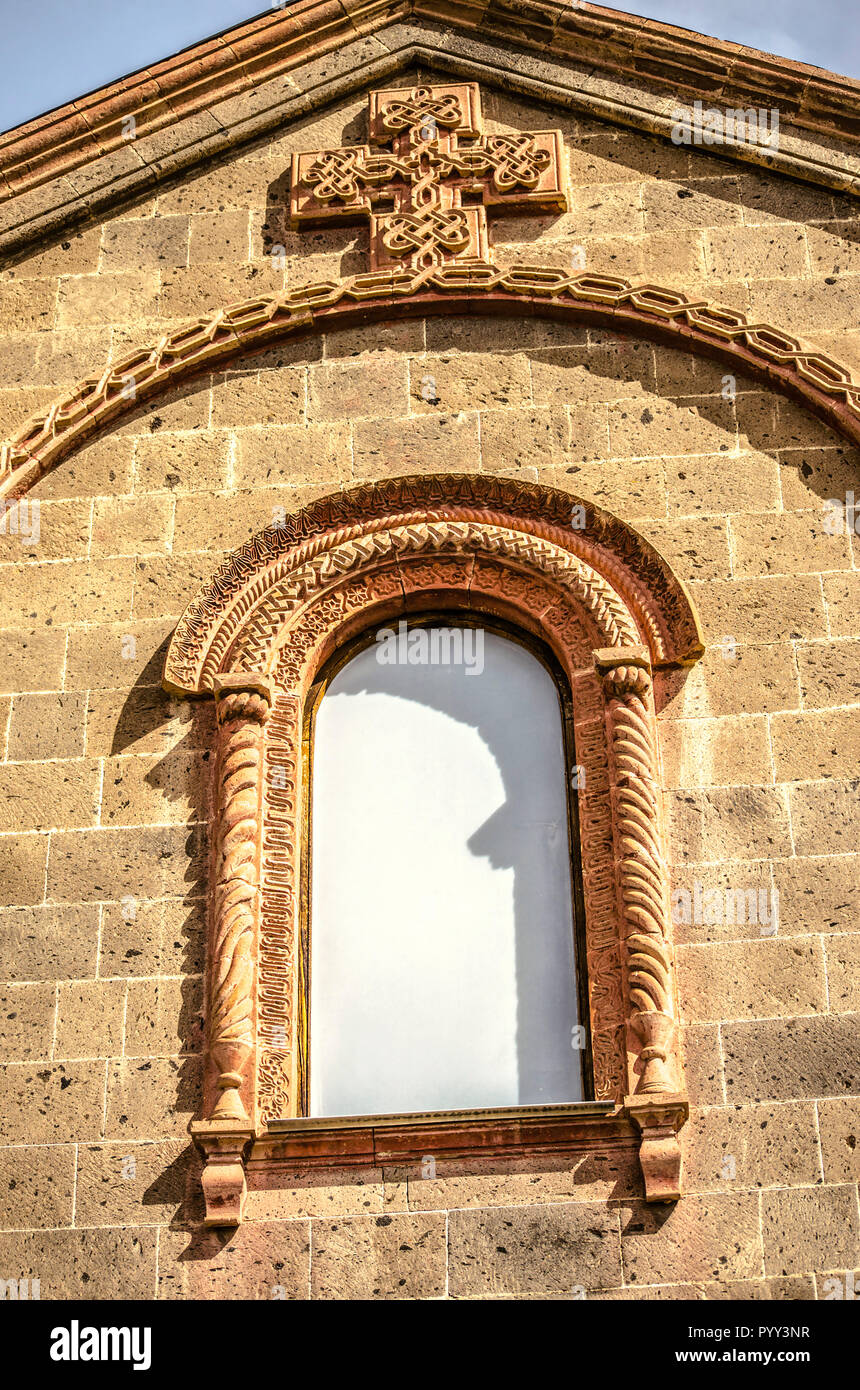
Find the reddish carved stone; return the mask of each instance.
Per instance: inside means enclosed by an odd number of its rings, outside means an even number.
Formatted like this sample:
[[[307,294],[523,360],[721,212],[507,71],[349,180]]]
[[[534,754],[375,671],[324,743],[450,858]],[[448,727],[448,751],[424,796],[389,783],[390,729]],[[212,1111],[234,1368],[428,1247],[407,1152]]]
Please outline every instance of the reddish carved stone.
[[[164,670],[167,688],[187,694],[217,693],[221,732],[210,977],[209,1059],[222,1097],[192,1132],[208,1157],[204,1186],[211,1222],[237,1219],[241,1206],[241,1151],[249,1135],[264,1144],[269,1123],[298,1113],[298,914],[304,786],[301,735],[306,697],[325,660],[352,635],[426,607],[499,616],[544,640],[557,656],[575,695],[576,759],[584,774],[579,817],[595,1096],[640,1126],[648,1198],[663,1201],[678,1181],[652,1172],[672,1168],[674,1130],[686,1114],[675,1048],[674,987],[658,789],[651,668],[693,661],[701,649],[697,621],[684,591],[662,559],[620,521],[589,507],[585,530],[564,525],[573,505],[568,495],[509,481],[433,476],[399,480],[322,500],[281,527],[260,534],[229,559],[190,607],[174,633]]]
[[[370,221],[370,268],[372,272],[492,260],[487,227],[487,208],[506,212],[566,211],[566,159],[560,130],[485,136],[478,83],[466,83],[371,91],[369,129],[371,144],[314,153],[293,154],[290,210],[293,226],[326,221]],[[379,210],[382,203],[393,206],[393,210]]]

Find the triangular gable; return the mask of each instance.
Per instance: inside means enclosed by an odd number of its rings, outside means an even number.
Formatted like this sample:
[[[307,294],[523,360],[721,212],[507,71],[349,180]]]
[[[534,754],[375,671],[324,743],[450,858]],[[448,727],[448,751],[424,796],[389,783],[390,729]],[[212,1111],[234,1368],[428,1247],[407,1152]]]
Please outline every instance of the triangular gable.
[[[782,129],[777,149],[751,141],[724,144],[715,152],[831,188],[860,192],[860,83],[819,69],[602,7],[529,0],[514,5],[503,0],[449,0],[431,5],[422,0],[301,0],[297,4],[268,13],[0,136],[0,253],[19,253],[34,241],[150,191],[178,174],[218,159],[353,92],[393,80],[419,63],[442,75],[478,81],[671,140],[681,108],[693,112],[695,102],[720,108],[778,110]]]

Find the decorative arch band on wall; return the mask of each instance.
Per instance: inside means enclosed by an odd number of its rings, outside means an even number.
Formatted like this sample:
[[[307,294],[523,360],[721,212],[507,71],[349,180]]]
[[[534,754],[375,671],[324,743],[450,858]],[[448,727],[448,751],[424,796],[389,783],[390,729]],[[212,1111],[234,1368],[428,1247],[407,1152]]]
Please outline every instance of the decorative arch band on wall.
[[[633,530],[598,507],[556,490],[483,476],[434,475],[403,478],[330,496],[254,537],[222,565],[179,622],[166,657],[164,685],[181,696],[215,696],[219,725],[207,974],[207,1063],[203,1115],[191,1130],[206,1159],[203,1180],[209,1225],[238,1222],[246,1189],[245,1164],[284,1158],[283,1123],[298,1114],[297,1074],[302,1007],[297,960],[305,782],[302,741],[305,706],[316,676],[333,652],[367,628],[441,609],[503,620],[535,636],[552,650],[572,691],[576,761],[584,773],[578,796],[595,1108],[578,1107],[578,1132],[590,1147],[640,1134],[639,1152],[648,1200],[673,1200],[680,1195],[680,1150],[676,1135],[688,1112],[676,1039],[676,1006],[652,670],[692,663],[704,648],[687,591],[658,552]],[[535,1107],[505,1121],[475,1115],[483,1154],[504,1151],[507,1141],[553,1147],[559,1107]]]
[[[766,323],[750,323],[743,313],[673,290],[592,273],[570,275],[556,268],[527,265],[501,270],[486,264],[455,264],[423,270],[381,271],[262,296],[220,309],[162,337],[155,346],[142,348],[109,365],[101,374],[82,380],[47,411],[29,420],[0,450],[0,497],[17,497],[100,429],[187,379],[290,336],[322,332],[395,317],[443,314],[525,314],[590,322],[723,360],[802,403],[855,444],[860,444],[860,389],[849,370],[822,352],[807,349],[794,337]]]

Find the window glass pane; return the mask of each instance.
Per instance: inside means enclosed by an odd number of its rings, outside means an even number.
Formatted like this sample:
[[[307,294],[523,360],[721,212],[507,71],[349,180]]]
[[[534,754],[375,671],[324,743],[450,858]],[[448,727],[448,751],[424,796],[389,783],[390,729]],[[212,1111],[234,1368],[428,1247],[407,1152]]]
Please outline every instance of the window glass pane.
[[[567,804],[560,702],[555,682],[542,664],[518,641],[468,629],[410,629],[407,639],[401,626],[400,644],[377,642],[358,653],[332,680],[317,710],[313,756],[310,1032],[310,1114],[338,1115],[531,1104],[582,1099],[580,1053],[574,1045],[577,1017]]]

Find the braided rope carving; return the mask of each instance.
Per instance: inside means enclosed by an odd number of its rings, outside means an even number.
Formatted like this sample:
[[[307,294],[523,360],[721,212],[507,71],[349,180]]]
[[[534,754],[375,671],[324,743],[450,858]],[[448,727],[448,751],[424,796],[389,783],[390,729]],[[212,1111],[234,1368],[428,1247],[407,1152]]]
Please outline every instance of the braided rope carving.
[[[860,389],[849,370],[824,353],[807,349],[795,338],[766,323],[749,323],[744,313],[650,284],[635,286],[622,278],[586,273],[570,275],[560,269],[527,265],[504,269],[481,263],[375,272],[258,297],[217,310],[165,335],[152,347],[135,351],[106,367],[102,374],[81,380],[46,411],[30,418],[0,449],[0,496],[17,496],[98,429],[167,390],[179,380],[295,332],[318,326],[330,330],[338,321],[331,311],[339,307],[345,316],[356,305],[378,303],[384,313],[399,301],[415,299],[415,312],[438,305],[439,296],[467,298],[471,303],[492,295],[494,303],[563,305],[584,314],[609,309],[623,310],[625,326],[659,329],[663,337],[677,333],[679,345],[689,350],[691,342],[742,359],[747,369],[763,373],[776,368],[770,384],[784,390],[787,382],[855,443],[860,443]]]
[[[309,600],[313,594],[337,582],[347,573],[394,557],[454,550],[456,554],[485,553],[513,559],[531,570],[550,575],[571,591],[590,615],[604,640],[614,645],[640,640],[627,610],[607,582],[574,555],[536,537],[495,527],[442,520],[418,523],[362,535],[315,556],[270,591],[245,622],[234,660],[245,669],[260,669],[271,664],[274,634],[289,629],[290,614]],[[204,683],[211,679],[226,642],[218,641],[209,652],[204,670]]]
[[[217,707],[221,740],[218,777],[218,814],[214,880],[208,1031],[210,1051],[220,1069],[218,1085],[222,1093],[213,1112],[213,1118],[247,1119],[238,1091],[253,1047],[253,1009],[255,940],[260,901],[258,854],[261,786],[263,755],[263,726],[270,707],[266,696],[252,689],[223,693]]]
[[[379,532],[400,532],[404,527],[415,537],[418,528],[456,520],[506,531],[518,539],[511,541],[511,556],[519,545],[520,557],[556,575],[564,568],[577,575],[574,586],[611,643],[634,641],[629,615],[612,585],[629,590],[639,619],[645,629],[656,660],[665,659],[667,648],[665,630],[650,592],[627,569],[583,533],[521,519],[497,508],[453,507],[384,516],[347,526],[340,526],[284,550],[284,528],[274,527],[253,537],[254,555],[239,551],[216,574],[207,590],[189,606],[173,638],[165,674],[175,686],[188,689],[206,688],[238,631],[248,622],[248,614],[257,607],[257,622],[265,624],[264,612],[271,612],[275,598],[260,602],[277,587],[280,602],[297,602],[310,594],[306,569],[300,584],[294,572],[345,546],[358,545]],[[249,668],[262,666],[256,628],[253,636],[242,642],[248,656],[243,664]],[[540,551],[533,542],[547,540],[565,559],[550,561],[551,550]],[[336,573],[321,564],[315,567],[320,584]],[[574,499],[565,499],[569,514]],[[282,581],[291,575],[291,583],[285,587]]]

